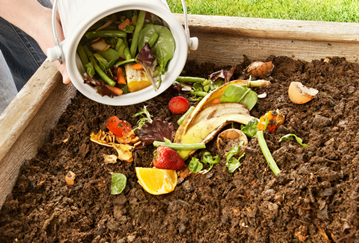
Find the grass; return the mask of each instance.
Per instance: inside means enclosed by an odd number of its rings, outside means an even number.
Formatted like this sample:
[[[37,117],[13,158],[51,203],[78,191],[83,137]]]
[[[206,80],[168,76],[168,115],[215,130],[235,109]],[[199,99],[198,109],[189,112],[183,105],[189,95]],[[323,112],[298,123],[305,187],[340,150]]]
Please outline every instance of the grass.
[[[187,10],[187,14],[208,15],[217,15],[224,16],[245,17],[279,19],[304,20],[342,22],[359,22],[359,0],[186,0]],[[181,0],[167,0],[168,5],[173,13],[183,13]]]

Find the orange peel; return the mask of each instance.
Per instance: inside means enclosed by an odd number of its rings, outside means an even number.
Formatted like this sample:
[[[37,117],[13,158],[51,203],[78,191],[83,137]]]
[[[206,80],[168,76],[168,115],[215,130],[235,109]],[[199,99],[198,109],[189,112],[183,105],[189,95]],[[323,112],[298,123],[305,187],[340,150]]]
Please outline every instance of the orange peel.
[[[170,170],[153,168],[135,167],[136,174],[140,184],[144,190],[153,195],[159,195],[166,194],[171,192],[175,189],[177,182],[177,174],[175,170]]]

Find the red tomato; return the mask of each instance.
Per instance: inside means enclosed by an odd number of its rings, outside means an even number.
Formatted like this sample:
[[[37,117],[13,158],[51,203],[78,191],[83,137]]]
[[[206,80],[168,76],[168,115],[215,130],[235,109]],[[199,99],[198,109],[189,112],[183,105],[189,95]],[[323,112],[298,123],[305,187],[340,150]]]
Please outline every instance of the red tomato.
[[[116,116],[112,116],[108,121],[106,124],[106,127],[114,134],[119,137],[123,137],[123,133],[127,133],[131,131],[131,127],[129,123],[127,121],[123,121],[121,120]]]

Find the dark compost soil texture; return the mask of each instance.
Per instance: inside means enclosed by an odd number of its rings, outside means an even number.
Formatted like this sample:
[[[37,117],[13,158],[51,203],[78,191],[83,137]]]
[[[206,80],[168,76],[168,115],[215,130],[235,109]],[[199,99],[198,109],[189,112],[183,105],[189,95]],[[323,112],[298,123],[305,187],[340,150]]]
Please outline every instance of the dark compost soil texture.
[[[136,178],[135,167],[150,167],[155,147],[151,145],[134,150],[134,162],[119,161],[115,164],[105,164],[103,154],[118,154],[113,148],[98,145],[90,141],[90,133],[106,129],[105,125],[110,116],[115,115],[135,126],[138,119],[131,116],[146,106],[151,114],[173,123],[175,130],[180,116],[171,114],[167,105],[170,99],[175,96],[189,97],[188,93],[170,88],[162,94],[146,102],[130,106],[114,107],[96,103],[78,93],[60,119],[36,157],[23,165],[14,189],[5,202],[0,213],[0,242],[200,242],[359,242],[359,154],[359,65],[337,57],[307,62],[286,57],[271,57],[267,59],[273,61],[275,67],[271,75],[265,78],[273,83],[268,88],[251,88],[259,94],[268,93],[265,98],[260,99],[250,114],[258,118],[268,111],[279,109],[286,117],[285,123],[273,133],[264,132],[268,146],[281,171],[277,177],[272,173],[261,151],[256,138],[249,139],[248,150],[242,159],[240,169],[231,174],[227,170],[224,157],[208,174],[192,174],[178,183],[174,191],[165,195],[154,196],[143,190]],[[298,81],[309,87],[319,90],[318,95],[311,101],[301,106],[290,102],[287,91],[291,81]],[[185,68],[187,76],[204,77],[223,68],[207,63],[203,64],[188,61]],[[123,173],[127,178],[127,186],[120,195],[110,195],[111,177],[112,172]],[[232,79],[243,78],[243,71],[253,60],[246,59],[237,65]],[[292,133],[311,146],[304,147],[295,141],[278,141],[283,136]],[[192,156],[200,158],[206,150],[216,154],[215,137],[204,150],[199,150]],[[69,187],[64,180],[68,170],[76,174],[75,184]]]

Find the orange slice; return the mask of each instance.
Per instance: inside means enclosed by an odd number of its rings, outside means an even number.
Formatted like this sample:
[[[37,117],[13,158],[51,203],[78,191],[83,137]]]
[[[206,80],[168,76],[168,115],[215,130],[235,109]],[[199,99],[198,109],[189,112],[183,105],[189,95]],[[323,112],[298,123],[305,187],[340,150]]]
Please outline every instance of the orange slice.
[[[175,170],[169,170],[153,168],[135,167],[136,174],[140,184],[144,189],[146,191],[151,194],[156,195],[166,194],[171,192],[175,189],[177,182],[177,175]]]

